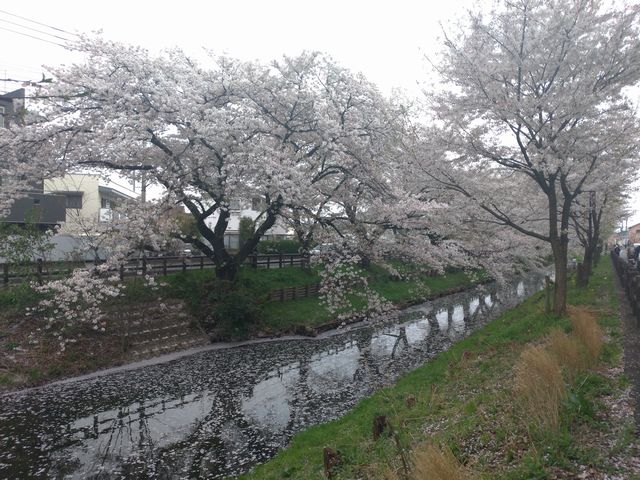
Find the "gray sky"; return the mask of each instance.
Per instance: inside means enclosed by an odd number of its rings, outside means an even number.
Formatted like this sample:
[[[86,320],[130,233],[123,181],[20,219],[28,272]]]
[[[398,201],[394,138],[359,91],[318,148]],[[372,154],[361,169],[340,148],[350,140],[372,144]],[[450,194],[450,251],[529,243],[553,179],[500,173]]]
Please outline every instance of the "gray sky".
[[[466,0],[450,0],[446,2],[433,2],[410,0],[380,1],[342,0],[305,1],[301,0],[272,0],[202,1],[184,0],[180,2],[136,1],[113,0],[109,2],[31,0],[2,4],[0,15],[0,42],[3,46],[0,62],[0,72],[11,78],[26,79],[39,77],[43,65],[55,65],[72,62],[73,58],[63,48],[41,40],[64,43],[61,39],[47,34],[72,37],[65,33],[9,15],[13,14],[70,32],[89,32],[101,30],[106,38],[141,45],[153,51],[178,46],[196,57],[203,55],[203,47],[245,59],[271,60],[284,54],[295,55],[304,50],[319,50],[329,53],[341,64],[355,71],[361,71],[387,94],[396,86],[416,91],[416,82],[425,76],[427,70],[423,56],[434,51],[440,31],[439,22],[454,18],[473,3]],[[1,90],[13,89],[12,84],[0,85]],[[15,23],[27,26],[45,33],[18,27]],[[31,38],[23,34],[37,36],[43,40]]]

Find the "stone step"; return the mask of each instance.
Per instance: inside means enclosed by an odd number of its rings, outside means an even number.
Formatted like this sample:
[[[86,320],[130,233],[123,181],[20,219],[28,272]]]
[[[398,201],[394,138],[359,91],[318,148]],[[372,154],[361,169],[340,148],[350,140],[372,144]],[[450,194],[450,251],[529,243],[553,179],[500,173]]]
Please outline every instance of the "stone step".
[[[128,334],[129,338],[134,338],[142,336],[152,336],[158,334],[164,334],[175,331],[176,332],[181,331],[190,330],[192,323],[189,321],[178,322],[168,323],[165,325],[158,324],[130,326]]]
[[[130,347],[133,348],[147,345],[160,344],[166,341],[174,340],[178,341],[188,337],[193,337],[193,332],[189,331],[181,331],[177,332],[172,332],[150,336],[151,337],[144,337],[134,340],[130,339]]]
[[[127,316],[133,318],[143,318],[152,315],[171,314],[177,312],[181,312],[184,310],[184,306],[182,302],[171,303],[161,302],[159,303],[150,303],[137,305],[135,310],[131,310],[127,312]]]
[[[171,342],[163,344],[150,345],[145,348],[130,349],[129,354],[134,358],[139,359],[145,357],[157,356],[176,351],[206,345],[209,343],[208,338],[203,336],[201,337],[190,337],[185,340],[177,342]]]
[[[168,318],[177,319],[188,318],[190,317],[189,313],[188,313],[181,309],[182,310],[168,311],[149,311],[133,315],[128,313],[127,317],[132,324],[146,323],[156,321],[161,321]]]
[[[174,351],[209,344],[209,338],[199,330],[193,327],[194,321],[193,317],[187,312],[183,302],[179,301],[165,301],[161,303],[159,302],[140,304],[135,310],[129,311],[119,320],[127,326],[119,329],[120,335],[127,331],[128,354],[130,358],[136,360],[164,354]]]

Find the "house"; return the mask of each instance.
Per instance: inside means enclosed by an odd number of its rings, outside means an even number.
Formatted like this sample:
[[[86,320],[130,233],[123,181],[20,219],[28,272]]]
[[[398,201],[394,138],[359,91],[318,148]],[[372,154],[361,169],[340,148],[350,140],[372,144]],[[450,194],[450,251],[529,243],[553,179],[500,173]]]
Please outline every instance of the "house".
[[[640,243],[640,224],[634,224],[636,225],[629,226],[627,230],[628,232],[628,240],[629,244],[636,244]]]
[[[230,217],[224,237],[225,247],[232,250],[240,248],[240,219],[247,217],[255,221],[266,206],[260,199],[253,199],[250,201],[232,201],[230,208]],[[274,226],[266,232],[261,240],[276,240],[291,239],[293,236],[291,229],[283,225],[278,221]],[[217,213],[205,220],[205,224],[213,230],[218,219]]]
[[[25,110],[25,89],[19,89],[17,90],[0,95],[0,128],[8,128],[12,122],[15,122],[22,114]]]
[[[118,213],[114,209],[124,201],[135,198],[136,194],[127,188],[110,181],[105,181],[96,175],[88,174],[69,174],[64,176],[45,180],[43,187],[45,193],[55,194],[63,197],[66,211],[66,222],[78,223],[109,222],[117,218]]]
[[[29,179],[29,187],[21,192],[21,196],[15,199],[8,214],[0,219],[0,223],[7,223],[21,225],[34,224],[43,230],[63,223],[66,219],[65,200],[63,196],[52,194],[46,194],[43,189],[43,179]],[[25,89],[19,89],[0,96],[0,128],[8,128],[13,122],[17,122],[25,110]],[[0,181],[11,182],[11,178],[5,178]]]

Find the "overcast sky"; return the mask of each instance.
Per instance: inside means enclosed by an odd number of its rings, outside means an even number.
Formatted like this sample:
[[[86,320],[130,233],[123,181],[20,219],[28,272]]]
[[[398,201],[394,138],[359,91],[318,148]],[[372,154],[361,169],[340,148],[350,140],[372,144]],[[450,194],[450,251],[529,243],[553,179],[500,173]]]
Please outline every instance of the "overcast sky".
[[[112,0],[108,2],[91,2],[75,0],[30,0],[23,2],[4,2],[0,4],[0,77],[21,80],[35,80],[41,78],[44,65],[57,65],[74,62],[75,57],[59,45],[76,32],[88,33],[100,30],[105,38],[143,46],[154,52],[177,46],[197,58],[204,57],[204,48],[244,59],[272,60],[285,54],[295,55],[304,50],[317,50],[327,52],[342,65],[354,71],[362,72],[387,95],[398,86],[413,95],[419,95],[418,83],[426,79],[430,68],[424,57],[434,55],[440,44],[441,24],[448,26],[468,8],[477,3],[469,0],[450,0],[439,2],[420,0],[388,0],[383,2],[372,0],[272,0],[196,1],[164,2],[144,0]],[[0,82],[0,92],[20,88],[18,83]],[[628,221],[640,224],[640,210]]]
[[[472,3],[467,0],[451,0],[444,2],[432,2],[409,0],[384,1],[336,0],[309,1],[293,0],[180,1],[164,4],[157,1],[113,0],[105,2],[30,0],[26,2],[3,2],[0,8],[0,43],[3,47],[0,57],[0,73],[11,78],[26,79],[39,77],[43,65],[55,65],[73,61],[73,57],[61,47],[45,41],[64,43],[60,37],[71,38],[69,34],[48,28],[53,27],[70,32],[90,32],[101,30],[105,38],[141,45],[153,51],[178,46],[196,57],[202,55],[203,47],[244,59],[272,60],[284,54],[295,55],[304,50],[318,50],[329,53],[341,64],[355,71],[361,71],[387,94],[396,86],[417,92],[416,84],[428,71],[423,56],[434,51],[440,31],[439,23],[454,19]],[[15,15],[46,24],[41,25],[10,15]],[[7,91],[15,85],[8,84],[0,87]],[[27,26],[34,30],[26,29],[15,24]],[[25,35],[37,36],[39,40]]]

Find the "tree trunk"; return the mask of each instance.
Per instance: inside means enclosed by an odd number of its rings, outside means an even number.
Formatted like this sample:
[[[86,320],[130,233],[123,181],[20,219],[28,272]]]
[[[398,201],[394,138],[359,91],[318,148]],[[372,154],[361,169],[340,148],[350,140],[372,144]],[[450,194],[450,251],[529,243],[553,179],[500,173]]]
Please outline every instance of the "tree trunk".
[[[602,244],[598,244],[595,250],[593,260],[593,265],[597,267],[600,261],[603,246]]]
[[[583,265],[584,271],[584,275],[582,281],[581,287],[585,287],[588,286],[590,276],[591,276],[593,268],[593,264],[594,252],[596,245],[590,244],[585,248]]]
[[[239,268],[238,264],[234,258],[230,258],[226,263],[220,266],[215,269],[216,273],[216,277],[220,280],[224,280],[232,282],[234,281],[237,275]]]
[[[554,256],[555,270],[554,301],[553,310],[555,314],[562,315],[566,314],[566,304],[567,288],[568,272],[567,268],[568,252],[568,242],[561,240],[552,242],[552,247]]]

